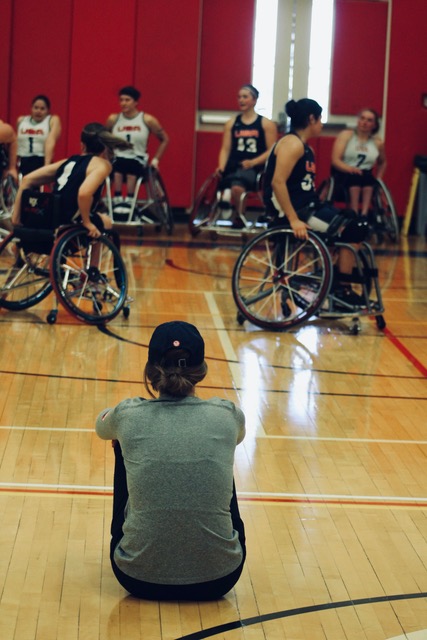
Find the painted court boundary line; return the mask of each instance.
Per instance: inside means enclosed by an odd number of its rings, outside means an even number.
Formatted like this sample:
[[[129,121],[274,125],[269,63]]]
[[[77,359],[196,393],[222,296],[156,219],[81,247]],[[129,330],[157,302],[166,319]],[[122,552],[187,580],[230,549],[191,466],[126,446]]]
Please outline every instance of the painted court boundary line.
[[[401,341],[386,327],[384,330],[384,334],[408,361],[425,377],[427,377],[427,368],[412,354],[410,350],[405,347]]]
[[[268,614],[260,615],[215,626],[174,639],[176,640],[200,640],[236,629],[243,628],[253,625],[274,620],[317,612],[348,607],[355,607],[367,604],[372,604],[405,600],[427,598],[427,592],[419,593],[388,595],[381,596],[334,602],[308,606],[273,612]]]
[[[387,496],[357,496],[333,494],[310,494],[259,492],[237,492],[240,501],[245,502],[313,504],[324,505],[386,506],[415,507],[427,508],[427,497]],[[64,484],[28,483],[0,482],[0,493],[21,493],[57,495],[77,495],[91,497],[111,497],[113,493],[113,486],[74,485]]]
[[[268,435],[261,435],[257,434],[254,439],[275,439],[280,440],[320,442],[356,443],[379,444],[406,445],[418,445],[423,446],[427,445],[427,440],[410,440],[388,439],[332,437],[324,436]],[[50,427],[36,426],[16,426],[0,425],[0,430],[13,431],[38,431],[53,432],[76,433],[85,433],[89,435],[96,435],[95,431],[92,427],[84,428]]]

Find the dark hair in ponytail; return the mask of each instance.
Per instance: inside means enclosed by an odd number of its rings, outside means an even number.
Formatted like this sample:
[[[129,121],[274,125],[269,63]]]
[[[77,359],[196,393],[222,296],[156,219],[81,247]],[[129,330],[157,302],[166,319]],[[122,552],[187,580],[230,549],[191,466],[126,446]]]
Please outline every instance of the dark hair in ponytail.
[[[309,124],[311,114],[317,121],[322,113],[322,107],[314,100],[308,98],[304,98],[297,101],[291,100],[286,103],[285,108],[286,114],[291,118],[291,129],[305,129]]]
[[[103,125],[97,122],[93,122],[85,125],[81,133],[81,142],[85,145],[86,149],[89,153],[100,154],[106,149],[111,152],[115,149],[127,149],[132,148],[132,144],[114,135]]]
[[[175,348],[169,358],[167,353],[158,365],[147,362],[144,372],[144,385],[151,398],[155,397],[150,388],[150,386],[161,395],[165,394],[176,397],[184,397],[193,394],[194,386],[205,378],[207,371],[207,365],[206,361],[194,366],[179,366],[179,363],[188,359],[188,352],[183,349],[177,349]]]

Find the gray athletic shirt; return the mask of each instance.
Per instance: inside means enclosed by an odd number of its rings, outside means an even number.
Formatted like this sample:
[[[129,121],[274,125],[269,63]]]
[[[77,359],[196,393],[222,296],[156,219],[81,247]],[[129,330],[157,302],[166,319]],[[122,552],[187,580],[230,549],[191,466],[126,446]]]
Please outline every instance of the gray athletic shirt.
[[[205,400],[194,397],[178,398],[163,396],[154,400],[138,398],[126,399],[110,410],[106,409],[97,416],[96,431],[102,439],[117,439],[121,446],[126,469],[129,495],[123,528],[124,536],[115,549],[115,562],[124,573],[136,579],[159,584],[191,584],[213,580],[226,576],[237,568],[242,560],[242,551],[237,532],[233,530],[229,507],[232,494],[234,454],[236,445],[243,440],[245,433],[245,420],[243,412],[230,401],[217,398]]]

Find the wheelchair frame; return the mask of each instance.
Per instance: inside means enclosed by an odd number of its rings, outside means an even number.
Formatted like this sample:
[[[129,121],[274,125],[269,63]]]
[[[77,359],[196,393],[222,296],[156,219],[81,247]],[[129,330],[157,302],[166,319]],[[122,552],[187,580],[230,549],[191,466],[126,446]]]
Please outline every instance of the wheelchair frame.
[[[397,243],[399,240],[399,222],[396,210],[392,196],[388,188],[382,179],[375,179],[374,189],[371,204],[371,210],[368,216],[371,229],[371,237],[376,236],[378,244],[382,242],[386,235],[392,243]],[[333,174],[330,177],[323,181],[317,191],[318,196],[322,202],[328,201],[333,204],[336,202],[344,202],[346,206],[349,206],[349,195],[348,190],[344,185],[340,185]]]
[[[142,233],[144,224],[156,225],[159,231],[164,227],[169,235],[172,235],[174,226],[173,212],[170,206],[165,186],[160,174],[155,168],[148,166],[143,168],[143,173],[137,177],[134,196],[129,208],[129,212],[125,214],[114,212],[113,199],[111,193],[111,181],[109,176],[106,180],[104,201],[107,207],[108,213],[114,224],[121,224],[130,225],[138,227],[138,231]],[[146,195],[145,199],[139,197],[139,192],[144,184]]]
[[[243,224],[242,228],[233,228],[231,219],[233,212],[233,207],[228,202],[224,202],[223,197],[225,189],[220,188],[221,178],[214,172],[205,181],[199,190],[190,211],[189,228],[191,235],[196,236],[203,230],[207,230],[216,234],[234,236],[238,235],[258,233],[266,228],[266,224],[255,221],[250,221],[246,215],[247,200],[254,199],[260,203],[260,211],[265,212],[262,193],[262,174],[258,174],[257,191],[245,191],[241,197],[237,214]]]
[[[48,229],[51,213],[44,217],[45,212],[37,208],[37,200],[49,198],[53,202],[52,194],[32,192],[32,203],[38,215],[33,215],[35,227],[16,227],[0,244],[0,307],[8,310],[19,311],[32,307],[46,298],[54,290],[56,298],[55,305],[45,318],[49,324],[56,323],[58,300],[69,313],[80,321],[90,324],[101,325],[110,321],[122,311],[125,318],[130,315],[126,269],[119,251],[108,233],[102,234],[100,238],[90,239],[84,226],[73,224]]]
[[[250,240],[237,259],[232,276],[232,294],[238,310],[236,319],[241,325],[246,319],[263,329],[284,331],[302,324],[313,316],[336,319],[344,317],[352,317],[351,333],[356,334],[361,330],[359,316],[374,316],[379,329],[385,328],[383,313],[384,309],[378,279],[378,273],[372,248],[367,242],[361,242],[358,249],[347,243],[338,242],[310,231],[307,240],[298,240],[291,229],[285,226],[279,226],[267,230]],[[332,254],[343,249],[351,250],[355,260],[355,266],[351,275],[346,277],[339,273],[339,282],[345,280],[354,284],[365,304],[355,307],[334,295],[333,281],[335,277]]]

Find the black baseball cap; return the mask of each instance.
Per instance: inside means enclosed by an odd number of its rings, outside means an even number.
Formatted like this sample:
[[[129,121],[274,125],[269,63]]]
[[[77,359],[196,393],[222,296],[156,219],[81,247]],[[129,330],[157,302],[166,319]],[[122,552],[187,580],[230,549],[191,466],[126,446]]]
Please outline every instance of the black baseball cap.
[[[204,340],[196,327],[189,323],[182,321],[172,321],[161,324],[154,330],[149,344],[148,355],[148,362],[151,364],[160,364],[163,359],[167,356],[173,356],[173,350],[184,350],[188,353],[188,357],[182,358],[177,362],[177,366],[197,366],[202,364],[204,360]]]

